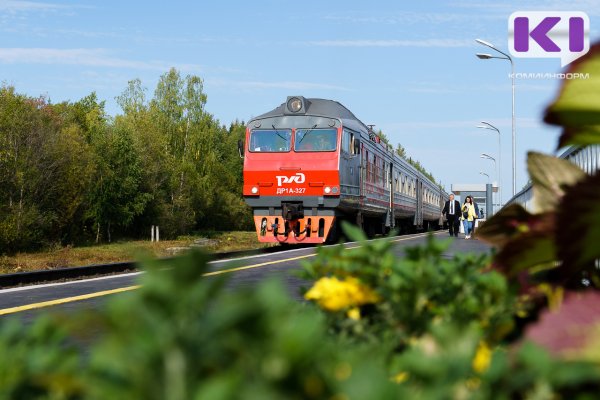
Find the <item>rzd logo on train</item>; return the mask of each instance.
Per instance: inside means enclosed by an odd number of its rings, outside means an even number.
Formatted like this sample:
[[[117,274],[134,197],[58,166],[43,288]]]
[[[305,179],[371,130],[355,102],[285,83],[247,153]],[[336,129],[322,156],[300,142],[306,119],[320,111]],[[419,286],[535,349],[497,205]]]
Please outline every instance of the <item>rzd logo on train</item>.
[[[302,173],[295,173],[297,174],[287,177],[289,176],[276,176],[277,182],[277,186],[282,186],[282,184],[287,184],[296,183],[300,184],[305,182],[305,175]]]

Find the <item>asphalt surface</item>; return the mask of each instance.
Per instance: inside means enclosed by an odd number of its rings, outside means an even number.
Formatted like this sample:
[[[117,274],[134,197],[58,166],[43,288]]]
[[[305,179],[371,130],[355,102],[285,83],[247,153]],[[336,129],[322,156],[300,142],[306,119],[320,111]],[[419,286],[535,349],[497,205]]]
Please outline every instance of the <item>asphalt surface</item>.
[[[29,324],[37,315],[55,312],[68,315],[73,312],[100,309],[110,296],[118,296],[120,291],[134,290],[141,272],[61,283],[55,283],[0,290],[0,323],[5,318],[16,317]],[[291,272],[300,270],[302,260],[312,260],[317,248],[300,248],[269,254],[264,254],[229,260],[212,261],[209,265],[212,273],[229,275],[228,290],[255,285],[259,282],[271,277],[279,277],[286,285],[291,296],[300,299],[299,293],[302,286],[308,286],[307,282],[295,276]],[[468,252],[473,253],[489,252],[490,246],[476,240],[465,240],[461,234],[459,238],[451,238],[452,242],[445,255],[450,257],[456,253]],[[394,251],[397,256],[401,257],[406,247],[424,243],[426,234],[399,236],[394,239]],[[436,237],[443,239],[449,238],[447,232],[437,232]],[[346,247],[357,247],[358,243],[345,243]]]

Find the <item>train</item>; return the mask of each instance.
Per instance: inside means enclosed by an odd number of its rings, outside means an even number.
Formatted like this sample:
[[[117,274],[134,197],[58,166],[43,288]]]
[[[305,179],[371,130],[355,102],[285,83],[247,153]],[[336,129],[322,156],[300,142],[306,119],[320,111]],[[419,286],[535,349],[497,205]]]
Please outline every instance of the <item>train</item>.
[[[441,212],[448,195],[439,185],[429,179],[382,141],[370,126],[365,125],[346,107],[334,100],[288,96],[285,102],[271,111],[251,119],[247,124],[245,140],[238,143],[240,155],[243,159],[243,197],[252,211],[257,237],[260,242],[290,244],[335,242],[340,236],[340,221],[348,221],[361,227],[369,237],[394,230],[400,233],[437,229],[442,223]]]

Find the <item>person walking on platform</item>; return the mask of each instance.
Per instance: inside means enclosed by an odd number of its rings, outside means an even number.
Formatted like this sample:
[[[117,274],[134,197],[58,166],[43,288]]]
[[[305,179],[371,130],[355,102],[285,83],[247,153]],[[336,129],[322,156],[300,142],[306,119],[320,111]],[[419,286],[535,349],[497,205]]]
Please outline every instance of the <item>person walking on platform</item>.
[[[459,201],[455,200],[454,194],[449,194],[449,200],[445,202],[444,207],[442,211],[442,215],[446,215],[447,220],[449,228],[449,235],[457,237],[459,232],[460,214],[460,205]]]
[[[476,217],[476,212],[472,197],[470,196],[466,196],[465,201],[461,209],[462,215],[461,220],[462,218],[465,234],[465,239],[471,239],[471,233],[473,229],[473,225]]]

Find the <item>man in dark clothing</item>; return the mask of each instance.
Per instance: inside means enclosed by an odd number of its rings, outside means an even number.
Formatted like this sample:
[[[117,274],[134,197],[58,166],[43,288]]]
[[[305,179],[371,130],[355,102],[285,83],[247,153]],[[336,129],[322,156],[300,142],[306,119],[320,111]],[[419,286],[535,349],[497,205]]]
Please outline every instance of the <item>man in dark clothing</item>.
[[[448,223],[450,236],[454,236],[457,237],[459,232],[459,225],[460,221],[461,209],[459,201],[454,199],[454,194],[450,194],[449,201],[446,201],[444,207],[442,211],[443,216],[445,213]]]

